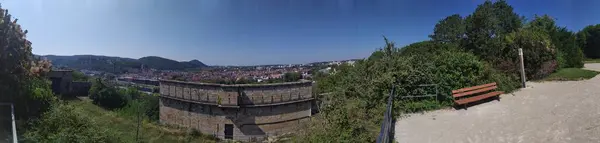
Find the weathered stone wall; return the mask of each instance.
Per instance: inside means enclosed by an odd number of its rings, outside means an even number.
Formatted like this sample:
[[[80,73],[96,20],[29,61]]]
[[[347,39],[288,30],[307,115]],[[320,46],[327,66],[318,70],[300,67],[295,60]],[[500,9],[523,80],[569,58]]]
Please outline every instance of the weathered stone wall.
[[[91,82],[83,81],[73,81],[75,82],[71,82],[70,93],[76,96],[85,96],[89,95],[89,89],[90,89],[92,84]]]
[[[181,126],[186,127],[195,128],[201,132],[207,134],[214,135],[220,138],[224,138],[224,132],[225,124],[230,124],[234,125],[233,134],[235,140],[260,140],[268,136],[279,135],[283,133],[292,132],[308,120],[311,115],[312,91],[312,82],[301,82],[274,84],[254,85],[226,85],[199,83],[192,83],[169,81],[161,81],[160,88],[161,95],[160,106],[160,119],[161,123]]]

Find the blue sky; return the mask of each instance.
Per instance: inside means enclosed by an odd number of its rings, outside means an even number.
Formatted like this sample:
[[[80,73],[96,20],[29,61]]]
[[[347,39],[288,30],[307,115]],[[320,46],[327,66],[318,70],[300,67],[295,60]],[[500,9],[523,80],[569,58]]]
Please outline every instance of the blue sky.
[[[102,55],[138,58],[145,56],[159,56],[182,61],[196,59],[210,65],[239,65],[303,63],[321,61],[363,58],[384,45],[382,34],[401,46],[427,39],[437,21],[449,15],[457,13],[465,16],[472,12],[484,0],[299,0],[51,0],[0,0],[2,7],[8,9],[10,14],[16,17],[24,28],[29,30],[28,39],[33,42],[33,53],[38,54],[70,55],[85,54]],[[548,14],[557,18],[557,24],[576,31],[588,25],[600,23],[600,0],[508,0],[517,13],[530,18],[535,14]]]

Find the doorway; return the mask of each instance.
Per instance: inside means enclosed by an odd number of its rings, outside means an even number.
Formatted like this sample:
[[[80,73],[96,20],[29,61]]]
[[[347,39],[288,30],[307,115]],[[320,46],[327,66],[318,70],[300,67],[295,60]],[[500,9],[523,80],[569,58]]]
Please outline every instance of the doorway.
[[[234,128],[233,124],[225,124],[224,133],[225,136],[223,137],[226,139],[233,139],[233,128]]]

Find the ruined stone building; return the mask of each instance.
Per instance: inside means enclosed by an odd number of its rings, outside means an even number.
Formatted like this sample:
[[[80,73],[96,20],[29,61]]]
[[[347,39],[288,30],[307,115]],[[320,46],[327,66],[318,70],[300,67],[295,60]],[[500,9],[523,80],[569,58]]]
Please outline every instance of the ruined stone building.
[[[64,96],[87,96],[88,92],[91,87],[91,82],[85,81],[73,81],[73,71],[71,70],[53,70],[48,73],[48,77],[51,81],[52,82],[51,87],[54,94],[60,94]]]
[[[264,139],[269,136],[275,136],[295,131],[304,123],[310,119],[311,113],[311,105],[314,98],[312,96],[312,81],[307,81],[270,84],[250,84],[230,85],[203,83],[196,83],[165,80],[160,80],[160,123],[196,129],[202,133],[212,135],[222,139],[230,139],[246,141],[259,141]]]

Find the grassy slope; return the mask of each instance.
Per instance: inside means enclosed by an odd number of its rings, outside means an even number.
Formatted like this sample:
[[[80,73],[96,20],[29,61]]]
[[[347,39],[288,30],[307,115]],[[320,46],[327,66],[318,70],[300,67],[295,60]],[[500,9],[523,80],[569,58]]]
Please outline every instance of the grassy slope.
[[[554,73],[553,73],[543,80],[578,80],[589,79],[594,77],[598,74],[600,73],[600,72],[588,70],[577,68],[564,68],[566,69],[561,69],[558,71]]]
[[[83,110],[85,114],[96,119],[99,124],[104,125],[112,131],[116,132],[123,141],[128,142],[135,142],[136,131],[137,125],[134,119],[130,119],[119,116],[114,112],[108,111],[93,104],[89,101],[74,101],[70,102]],[[186,132],[179,129],[170,128],[154,124],[144,121],[140,126],[140,136],[142,141],[147,142],[167,143],[182,142],[214,142],[216,141],[200,136],[189,136]]]

